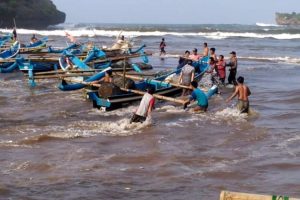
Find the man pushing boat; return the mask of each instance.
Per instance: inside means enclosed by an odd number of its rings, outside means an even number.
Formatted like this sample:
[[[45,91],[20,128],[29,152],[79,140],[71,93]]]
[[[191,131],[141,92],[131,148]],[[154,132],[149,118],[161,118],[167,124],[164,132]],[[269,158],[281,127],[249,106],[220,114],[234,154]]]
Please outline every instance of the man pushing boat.
[[[240,76],[237,80],[237,85],[234,92],[226,101],[227,103],[231,101],[235,96],[238,96],[238,100],[237,107],[240,111],[242,113],[248,113],[249,111],[249,101],[248,96],[252,95],[251,94],[251,92],[248,86],[244,84],[244,77]]]
[[[130,123],[134,122],[138,122],[143,123],[147,118],[151,116],[151,113],[154,108],[155,100],[155,99],[153,95],[155,91],[154,87],[148,87],[147,91],[144,95],[137,110],[133,115],[130,121]]]

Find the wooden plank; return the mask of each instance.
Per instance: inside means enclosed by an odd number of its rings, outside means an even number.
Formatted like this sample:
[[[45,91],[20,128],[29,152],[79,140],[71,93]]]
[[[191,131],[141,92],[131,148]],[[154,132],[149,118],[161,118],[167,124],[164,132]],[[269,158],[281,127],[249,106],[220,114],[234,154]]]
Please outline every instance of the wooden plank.
[[[41,76],[43,75],[35,76],[34,75],[34,79],[63,79],[69,77],[77,77],[88,76],[92,76],[93,74],[91,73],[89,74],[79,74],[81,75],[77,74],[63,74],[51,75],[47,75]]]
[[[148,81],[158,82],[156,83],[168,84],[172,86],[186,89],[193,89],[189,86],[186,86],[174,83],[170,83],[162,81],[152,80],[151,79]],[[130,79],[143,81],[144,80],[148,80],[142,77],[140,77],[129,75],[125,75],[125,77]],[[117,73],[118,75],[122,76],[122,75]]]
[[[169,101],[176,103],[183,104],[181,105],[185,105],[189,102],[187,100],[183,100],[170,97],[165,96],[158,94],[153,94],[154,97],[158,99]],[[63,79],[65,80],[77,83],[79,83],[90,86],[99,87],[102,85],[100,84],[95,84],[87,82],[82,81],[78,81],[67,79]],[[129,89],[123,88],[119,88],[123,91],[129,92],[141,95],[145,95],[143,94],[147,93],[142,91]]]

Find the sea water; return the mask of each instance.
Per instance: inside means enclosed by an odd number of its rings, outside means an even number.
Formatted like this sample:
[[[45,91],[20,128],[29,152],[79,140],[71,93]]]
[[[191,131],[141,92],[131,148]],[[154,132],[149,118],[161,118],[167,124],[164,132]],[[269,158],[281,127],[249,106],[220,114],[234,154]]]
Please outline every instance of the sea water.
[[[300,60],[300,28],[257,23],[257,25],[177,25],[67,24],[40,31],[17,29],[21,43],[28,43],[32,33],[38,37],[49,36],[49,45],[56,47],[66,47],[69,43],[65,37],[65,31],[76,37],[79,42],[93,41],[97,46],[111,46],[120,33],[132,41],[135,47],[146,44],[146,50],[153,52],[150,62],[156,71],[175,69],[178,62],[178,56],[183,54],[185,50],[197,48],[201,53],[203,42],[207,42],[210,47],[215,47],[217,55],[223,54],[228,61],[230,51],[236,51],[239,60],[238,75],[245,76],[245,82],[253,92],[250,97],[251,115],[240,114],[235,107],[236,100],[226,104],[225,100],[233,91],[229,88],[221,88],[221,94],[210,98],[208,113],[196,113],[172,103],[157,101],[151,120],[144,124],[129,124],[130,117],[137,107],[138,103],[110,112],[106,112],[92,108],[92,103],[84,99],[82,91],[62,92],[57,89],[58,80],[39,81],[37,87],[29,88],[21,72],[0,75],[0,199],[167,199],[217,199],[221,190],[229,190],[255,193],[278,194],[300,197],[300,135],[300,92],[299,88]],[[159,57],[159,42],[163,36],[167,42],[166,50],[167,54],[162,61]],[[12,31],[1,28],[3,33]]]

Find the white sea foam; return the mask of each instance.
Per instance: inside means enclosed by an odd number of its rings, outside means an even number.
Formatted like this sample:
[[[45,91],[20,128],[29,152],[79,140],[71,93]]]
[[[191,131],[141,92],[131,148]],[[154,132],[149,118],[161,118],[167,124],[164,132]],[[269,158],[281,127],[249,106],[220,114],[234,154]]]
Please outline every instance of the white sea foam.
[[[291,34],[287,33],[275,34],[267,34],[248,32],[242,33],[244,32],[219,32],[221,31],[215,32],[176,32],[154,31],[145,32],[137,31],[123,31],[122,34],[126,37],[138,37],[145,36],[143,37],[152,36],[157,36],[157,37],[169,35],[180,37],[184,37],[188,36],[193,37],[201,37],[218,40],[223,39],[234,37],[245,38],[261,38],[259,39],[268,38],[272,38],[281,40],[296,39],[300,39],[300,34]],[[18,34],[38,34],[44,36],[65,36],[65,31],[76,37],[84,36],[87,37],[103,36],[110,37],[114,37],[119,36],[120,30],[100,30],[92,29],[60,30],[38,30],[18,29]],[[9,33],[11,32],[11,30],[5,29],[0,29],[0,32]]]
[[[270,24],[258,22],[257,21],[256,25],[262,27],[278,27],[281,25],[274,24]]]
[[[240,59],[245,59],[261,61],[279,62],[290,64],[300,64],[300,58],[291,57],[287,56],[281,57],[263,57],[247,56],[239,56]]]
[[[217,111],[215,114],[216,117],[221,119],[237,121],[246,121],[246,120],[248,116],[248,114],[241,114],[240,111],[235,108],[226,108],[220,111]]]

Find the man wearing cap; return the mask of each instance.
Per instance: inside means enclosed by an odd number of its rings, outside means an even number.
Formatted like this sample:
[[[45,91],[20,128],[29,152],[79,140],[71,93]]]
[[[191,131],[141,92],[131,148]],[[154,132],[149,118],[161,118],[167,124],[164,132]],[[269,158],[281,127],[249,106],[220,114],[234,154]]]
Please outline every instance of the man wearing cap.
[[[237,69],[238,63],[236,55],[236,53],[237,52],[234,51],[230,52],[231,56],[230,58],[230,62],[226,64],[226,66],[230,66],[229,72],[230,71],[228,78],[228,84],[232,84],[236,85],[237,83],[236,84],[236,79]]]
[[[201,57],[202,56],[197,53],[197,48],[194,48],[191,55],[190,54],[189,58],[194,61],[198,61]]]

